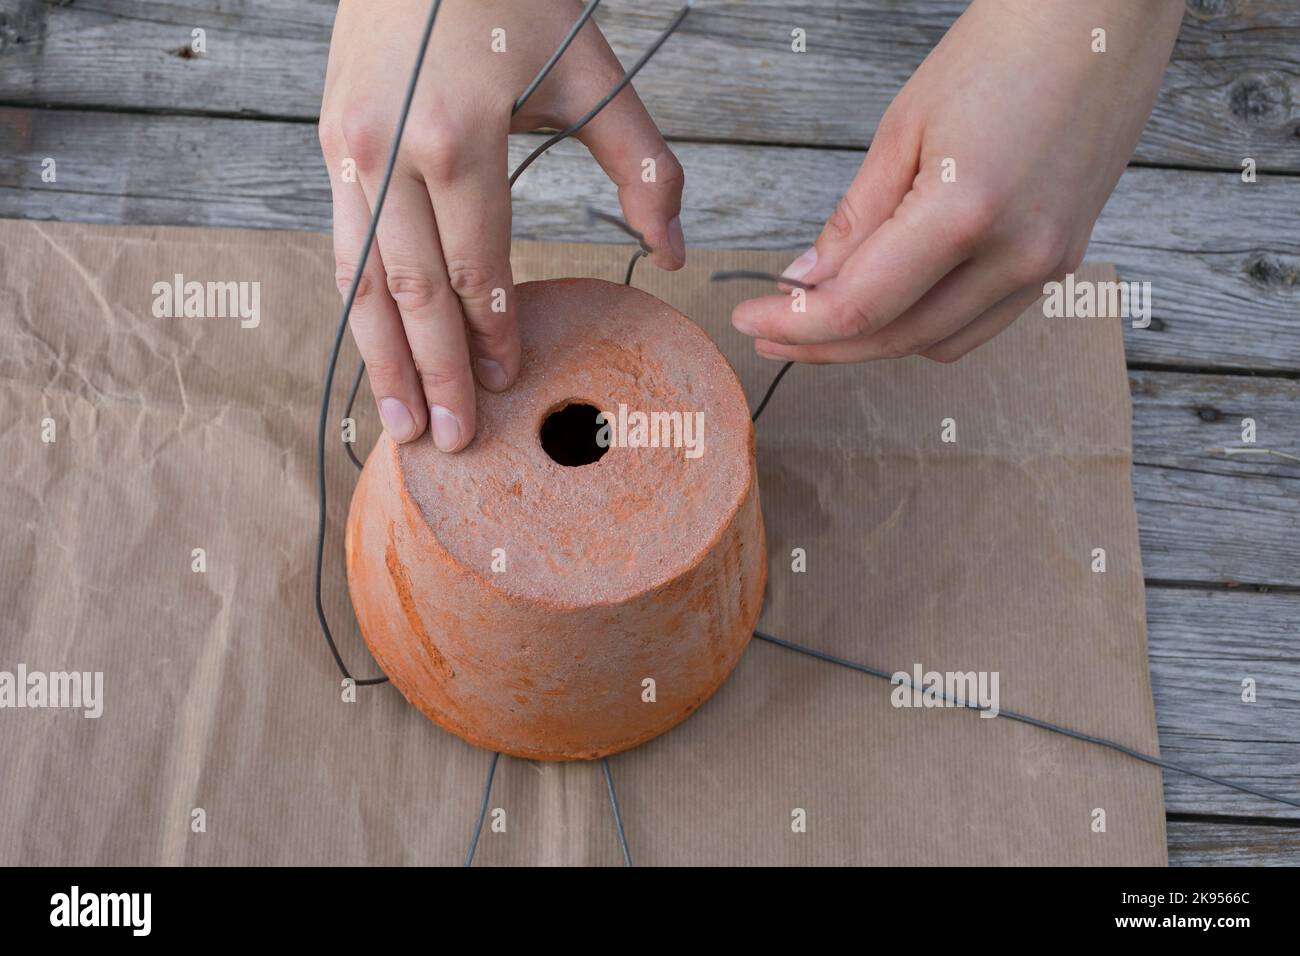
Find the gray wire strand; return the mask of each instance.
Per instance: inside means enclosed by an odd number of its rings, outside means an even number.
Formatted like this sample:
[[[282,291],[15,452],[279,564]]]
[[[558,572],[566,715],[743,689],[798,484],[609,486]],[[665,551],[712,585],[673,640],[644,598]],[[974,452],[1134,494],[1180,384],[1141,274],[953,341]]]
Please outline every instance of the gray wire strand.
[[[795,363],[792,361],[787,361],[776,374],[751,417],[751,421],[755,424],[767,406],[779,384]]]
[[[710,281],[755,280],[763,280],[786,284],[807,290],[815,289],[815,285],[772,273],[747,270],[734,270],[730,271],[716,271],[710,274]],[[795,363],[789,360],[777,372],[751,417],[751,421],[756,423],[770,401],[777,387]]]
[[[578,19],[552,55],[534,78],[516,100],[512,109],[512,115],[518,112],[540,85],[572,43],[582,28],[594,13],[602,0],[589,0]]]
[[[1137,760],[1174,772],[1198,778],[1230,789],[1289,806],[1300,808],[1300,799],[1294,799],[1260,790],[1170,762],[1162,758],[1147,754],[1110,739],[1091,735],[1011,710],[999,709],[996,716],[1023,723],[1086,743],[1112,750]],[[775,637],[759,630],[754,630],[755,637],[786,649],[882,679],[893,683],[893,673],[844,659],[831,654]],[[970,710],[987,711],[991,708],[956,700],[947,694],[940,694],[944,699]]]
[[[325,377],[317,437],[318,524],[314,566],[314,601],[319,622],[328,647],[341,673],[358,686],[387,683],[389,679],[386,675],[360,679],[353,678],[338,649],[323,608],[322,591],[323,556],[327,523],[327,489],[325,477],[325,446],[330,398],[342,343],[361,278],[364,273],[396,162],[404,129],[408,118],[441,0],[433,0],[421,39],[420,52],[406,89],[394,137],[367,233],[366,241],[342,308],[340,320],[331,348]],[[619,83],[596,107],[564,133],[554,137],[535,151],[524,164],[530,163],[557,142],[580,129],[616,97],[682,22],[695,1],[689,0],[671,24]],[[595,9],[595,4],[589,4],[561,46],[566,48]],[[363,360],[359,365],[349,397],[346,416],[350,415],[365,367]],[[538,85],[565,51],[559,48],[534,80]],[[515,104],[521,105],[536,87],[531,83]],[[348,455],[357,467],[364,467],[349,445]],[[635,258],[629,267],[626,281],[630,283]],[[523,166],[510,179],[511,188]]]
[[[571,126],[547,139],[523,160],[509,178],[511,188],[522,173],[532,165],[534,161],[554,145],[578,132],[611,102],[631,81],[667,40],[678,28],[693,7],[695,0],[688,0],[671,23],[625,74],[618,84],[585,115]]]
[[[630,259],[627,267],[623,284],[630,287],[636,264],[640,259],[651,255],[653,251],[646,241],[643,234],[631,226],[621,218],[598,210],[591,206],[586,206],[586,213],[588,220],[603,222],[614,226],[636,241],[639,247]]]
[[[482,793],[480,808],[470,844],[463,867],[471,867],[485,820],[489,803],[492,784],[499,759],[501,755],[499,752],[494,752],[489,766]]]
[[[609,764],[608,757],[603,757],[602,761],[604,776],[614,817],[625,866],[629,868],[633,866],[616,793]]]
[[[512,115],[518,112],[549,74],[572,43],[582,28],[594,13],[602,0],[589,0],[580,16],[554,52],[538,73],[513,104]],[[364,360],[360,362],[348,400],[344,416],[346,418],[351,416],[357,393],[365,371]],[[364,467],[350,443],[345,443],[348,456],[359,471]]]
[[[350,391],[344,414],[344,419],[352,417],[353,408],[366,368],[364,360],[359,363]],[[356,455],[353,446],[354,442],[344,442],[345,448],[350,459],[358,470],[364,469],[363,463]]]
[[[733,269],[727,272],[713,272],[708,277],[709,282],[732,282],[742,278],[756,278],[770,282],[782,282],[786,285],[791,285],[799,289],[816,289],[816,286],[788,276],[779,276],[774,272],[755,272],[751,269]]]
[[[637,242],[640,249],[645,255],[654,252],[646,241],[644,235],[618,216],[603,212],[591,206],[587,206],[585,211],[589,222],[603,222],[615,227]]]
[[[314,570],[314,593],[317,616],[329,649],[345,679],[353,680],[357,686],[386,683],[387,675],[372,678],[354,679],[345,664],[330,630],[323,606],[321,591],[324,546],[327,523],[327,488],[325,472],[326,438],[330,400],[339,354],[359,285],[365,269],[397,158],[401,141],[441,1],[433,0],[421,39],[420,50],[405,93],[387,163],[357,267],[341,310],[341,315],[328,359],[318,424],[317,446],[318,524]]]
[[[633,254],[627,266],[623,285],[630,286],[632,281],[634,269],[638,261],[648,255],[644,250],[638,249]]]
[[[710,274],[710,281],[761,280],[776,282],[807,290],[815,289],[815,284],[809,284],[797,279],[766,272],[749,270],[731,270],[729,271],[716,271]]]

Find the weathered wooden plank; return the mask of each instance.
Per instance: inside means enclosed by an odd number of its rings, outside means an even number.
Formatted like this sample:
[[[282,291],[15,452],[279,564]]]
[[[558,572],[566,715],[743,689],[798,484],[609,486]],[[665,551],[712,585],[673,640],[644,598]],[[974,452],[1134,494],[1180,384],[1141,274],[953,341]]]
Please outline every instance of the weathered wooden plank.
[[[313,126],[309,124],[55,110],[0,109],[0,215],[116,223],[155,223],[326,230],[331,225],[328,189]],[[1150,329],[1125,329],[1130,361],[1163,365],[1296,372],[1300,364],[1300,178],[1267,176],[1248,186],[1234,174],[1129,168],[1098,223],[1089,256],[1116,262],[1122,277],[1151,282],[1155,317]],[[713,144],[678,144],[688,177],[684,219],[688,241],[711,246],[793,249],[810,242],[861,161],[857,152]],[[515,197],[515,234],[522,238],[622,242],[621,235],[589,224],[582,210],[589,202],[616,210],[615,192],[579,144],[563,143],[520,178]],[[58,183],[41,182],[41,161],[48,156],[58,161]],[[536,137],[516,137],[510,154],[516,162],[534,145]]]
[[[1300,195],[1300,179],[1274,176],[1249,185],[1228,173],[1182,173],[1128,169],[1095,226],[1088,256],[1115,262],[1122,278],[1151,282],[1154,321],[1148,329],[1126,328],[1126,348],[1130,361],[1234,369],[1296,370],[1300,355]]]
[[[1300,862],[1300,827],[1252,826],[1228,822],[1214,823],[1195,821],[1172,820],[1167,823],[1167,836],[1169,844],[1169,862],[1171,866],[1295,866]]]
[[[1228,476],[1235,479],[1300,480],[1300,464],[1269,455],[1226,455],[1220,451],[1225,445],[1279,450],[1300,456],[1300,381],[1266,377],[1230,375],[1173,375],[1135,370],[1130,373],[1130,388],[1135,402],[1134,455],[1137,465],[1173,469],[1193,470],[1208,476]],[[1253,433],[1254,443],[1246,441]]]
[[[1148,646],[1161,752],[1166,758],[1194,769],[1300,799],[1300,594],[1147,587]],[[1246,795],[1185,775],[1167,772],[1163,775],[1166,806],[1169,812],[1300,819],[1300,810]],[[1255,702],[1243,702],[1243,680],[1254,681]]]
[[[1133,482],[1138,509],[1144,568],[1149,579],[1297,586],[1300,582],[1300,464],[1276,458],[1226,457],[1208,449],[1242,445],[1242,420],[1252,417],[1257,429],[1257,445],[1300,456],[1300,382],[1288,379],[1132,372],[1130,378],[1134,405]]]
[[[693,139],[864,147],[888,103],[966,5],[960,0],[902,4],[886,0],[845,3],[840,0],[712,0],[698,7],[637,81],[637,87],[668,136]],[[24,105],[59,105],[230,113],[310,119],[318,110],[333,4],[317,0],[272,0],[232,3],[215,0],[82,0],[74,5],[28,0],[4,0],[0,42],[0,101]],[[1235,169],[1249,155],[1264,169],[1300,171],[1300,71],[1294,51],[1300,47],[1300,7],[1290,0],[1253,0],[1249,4],[1188,0],[1189,11],[1159,101],[1136,155],[1140,162]],[[671,0],[650,4],[606,3],[596,18],[625,63],[651,42],[678,5]],[[198,57],[178,56],[196,26],[208,31],[208,53]],[[791,51],[791,30],[807,30],[807,53]]]

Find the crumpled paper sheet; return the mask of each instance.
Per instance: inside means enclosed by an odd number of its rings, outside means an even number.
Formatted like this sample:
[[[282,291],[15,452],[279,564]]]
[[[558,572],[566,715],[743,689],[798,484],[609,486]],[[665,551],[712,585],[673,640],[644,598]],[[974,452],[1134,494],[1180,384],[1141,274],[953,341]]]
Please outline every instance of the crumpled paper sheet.
[[[459,864],[468,845],[490,756],[433,726],[389,686],[362,687],[348,704],[312,612],[315,423],[322,372],[339,305],[326,235],[0,221],[0,380],[6,413],[0,421],[0,669],[103,671],[103,717],[56,709],[0,709],[0,864]],[[771,573],[762,628],[783,638],[886,669],[998,671],[1001,705],[1155,752],[1158,745],[1146,659],[1143,585],[1130,477],[1130,409],[1119,321],[1030,317],[953,367],[917,359],[842,367],[795,367],[756,429]],[[723,689],[679,728],[609,762],[636,864],[1164,864],[1166,857],[1160,770],[1073,740],[962,709],[896,709],[886,682],[755,641]],[[505,832],[485,827],[475,864],[621,864],[600,764],[548,764],[501,758],[490,803]],[[755,403],[779,366],[760,359],[726,320],[734,301],[772,288],[758,283],[709,284],[711,269],[783,269],[783,254],[695,250],[687,270],[671,276],[641,262],[634,281],[695,318],[719,342]],[[152,285],[179,272],[187,279],[261,282],[261,322],[252,329],[234,319],[154,318]],[[330,522],[324,599],[345,657],[358,677],[375,673],[349,611],[342,557],[342,523],[356,473],[337,444],[329,451]],[[586,274],[621,281],[630,247],[517,243],[516,280]],[[379,432],[366,390],[357,410],[363,451]],[[336,421],[356,364],[350,342],[336,380]],[[956,419],[957,443],[939,442],[941,420]],[[1095,547],[1106,548],[1106,573],[1090,570]],[[206,549],[207,572],[192,571],[192,549]],[[792,549],[806,552],[807,572],[792,571]],[[41,441],[43,419],[56,422],[56,441]]]

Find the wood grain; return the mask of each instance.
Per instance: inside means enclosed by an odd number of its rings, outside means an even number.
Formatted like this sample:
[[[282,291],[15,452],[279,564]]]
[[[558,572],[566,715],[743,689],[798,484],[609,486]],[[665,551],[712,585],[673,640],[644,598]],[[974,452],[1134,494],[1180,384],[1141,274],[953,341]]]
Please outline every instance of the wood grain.
[[[151,223],[328,230],[331,219],[328,185],[314,129],[310,124],[178,116],[0,108],[0,215],[113,223]],[[1248,186],[1236,174],[1132,167],[1126,172],[1096,226],[1089,257],[1115,262],[1124,279],[1152,282],[1153,322],[1148,329],[1125,328],[1130,362],[1177,367],[1300,372],[1300,177],[1264,176]],[[688,242],[721,247],[797,249],[812,241],[862,160],[856,151],[685,143],[676,147],[687,171],[684,220]],[[615,230],[590,225],[583,212],[588,203],[616,211],[616,192],[581,145],[566,141],[522,176],[515,190],[515,236],[522,238],[622,243]],[[512,163],[522,159],[538,137],[520,136],[511,144]],[[41,160],[48,156],[58,161],[58,183],[41,182]]]
[[[1129,377],[1133,402],[1133,484],[1138,509],[1144,569],[1149,580],[1300,586],[1300,464],[1274,458],[1226,457],[1209,449],[1242,445],[1242,420],[1253,417],[1257,430],[1256,447],[1269,447],[1300,456],[1300,381],[1276,378],[1175,374],[1134,371]]]
[[[1169,843],[1169,861],[1171,866],[1295,866],[1300,858],[1300,827],[1251,826],[1227,822],[1170,820],[1167,825],[1167,836]]]
[[[1161,754],[1172,762],[1300,800],[1300,593],[1259,593],[1151,586],[1147,588],[1148,644]],[[1187,775],[1165,772],[1163,776],[1167,811],[1173,812],[1263,817],[1300,822],[1300,810],[1238,793]],[[1243,702],[1243,680],[1254,680],[1256,701]]]
[[[638,79],[636,87],[666,134],[672,138],[864,148],[889,102],[967,4],[954,0],[902,4],[891,0],[802,0],[713,0],[699,6]],[[223,0],[82,0],[74,4],[5,0],[0,28],[0,101],[12,105],[60,105],[310,119],[317,115],[334,5],[316,0],[270,0],[232,4]],[[1153,116],[1137,150],[1138,162],[1238,170],[1243,157],[1253,157],[1261,169],[1300,171],[1300,7],[1291,0],[1187,0],[1188,13]],[[624,63],[630,63],[653,39],[679,5],[672,0],[649,4],[613,2],[603,5],[596,19]],[[195,57],[179,55],[195,26],[208,31],[208,53]],[[807,53],[791,51],[791,30],[807,30]]]

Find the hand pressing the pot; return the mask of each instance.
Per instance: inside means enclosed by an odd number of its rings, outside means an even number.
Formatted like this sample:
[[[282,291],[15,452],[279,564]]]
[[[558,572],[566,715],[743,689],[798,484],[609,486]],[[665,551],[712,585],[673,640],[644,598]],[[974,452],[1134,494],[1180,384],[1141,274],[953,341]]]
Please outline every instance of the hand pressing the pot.
[[[510,262],[511,212],[506,138],[510,132],[567,127],[594,106],[622,77],[623,69],[592,21],[587,23],[546,80],[514,116],[512,107],[583,11],[578,0],[443,0],[424,63],[377,232],[351,314],[351,325],[385,429],[398,443],[413,440],[429,429],[437,448],[450,453],[464,448],[475,435],[475,381],[494,392],[507,389],[519,373],[520,351]],[[335,254],[338,286],[345,296],[352,284],[390,151],[396,123],[429,9],[429,0],[341,0],[332,37],[319,130],[333,195]],[[684,265],[684,241],[678,217],[683,180],[681,167],[630,86],[577,134],[618,188],[624,217],[656,249],[651,261],[668,270]],[[646,159],[654,159],[655,182],[642,182],[642,168]]]
[[[974,0],[901,90],[881,119],[865,161],[815,243],[784,274],[817,287],[810,292],[747,300],[734,309],[733,325],[756,340],[756,352],[767,358],[813,363],[841,363],[916,355],[951,363],[998,334],[1040,297],[1044,283],[1074,270],[1083,258],[1094,223],[1124,170],[1154,103],[1181,19],[1183,0],[1096,0],[1086,3],[1034,0]]]

